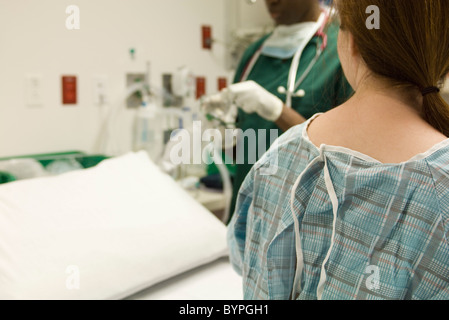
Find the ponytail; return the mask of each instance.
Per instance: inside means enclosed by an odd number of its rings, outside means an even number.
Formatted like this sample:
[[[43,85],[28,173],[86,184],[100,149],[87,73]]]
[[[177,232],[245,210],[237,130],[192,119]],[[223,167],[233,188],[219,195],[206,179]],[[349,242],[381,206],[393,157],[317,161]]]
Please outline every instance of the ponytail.
[[[439,92],[435,92],[429,94],[423,95],[423,103],[422,112],[424,119],[436,129],[448,137],[449,137],[449,105],[443,98]]]
[[[449,137],[449,105],[444,100],[435,85],[441,82],[449,72],[449,0],[335,0],[336,7],[342,26],[351,33],[363,59],[370,70],[397,85],[421,90],[423,97],[422,116],[430,124],[445,135]],[[366,11],[369,6],[378,6],[380,14],[380,26],[376,29],[367,29],[366,24],[367,15]]]

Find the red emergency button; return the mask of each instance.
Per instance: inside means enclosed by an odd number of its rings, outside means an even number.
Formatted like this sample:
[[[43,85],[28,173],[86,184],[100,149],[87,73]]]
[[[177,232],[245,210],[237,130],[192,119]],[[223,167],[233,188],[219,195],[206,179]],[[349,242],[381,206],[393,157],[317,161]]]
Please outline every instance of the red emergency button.
[[[64,105],[71,104],[77,104],[77,80],[76,76],[63,76],[62,79],[62,102]]]

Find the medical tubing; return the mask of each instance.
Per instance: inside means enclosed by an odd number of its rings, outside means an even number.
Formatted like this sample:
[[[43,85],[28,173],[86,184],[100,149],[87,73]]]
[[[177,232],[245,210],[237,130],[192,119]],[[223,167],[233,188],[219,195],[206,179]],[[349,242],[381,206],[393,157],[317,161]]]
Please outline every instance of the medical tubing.
[[[125,109],[123,107],[128,97],[137,92],[141,92],[143,96],[148,95],[152,95],[158,98],[158,94],[153,90],[145,83],[141,82],[138,82],[133,84],[128,87],[123,95],[119,99],[115,107],[111,108],[108,118],[108,134],[106,135],[112,142],[116,150],[111,153],[114,155],[118,155],[122,152],[121,147],[119,143],[118,134],[115,129],[118,121],[120,112]],[[108,141],[105,142],[107,148]]]
[[[208,153],[212,155],[212,159],[216,166],[222,179],[223,185],[223,191],[225,199],[225,204],[224,213],[222,218],[222,222],[226,225],[230,217],[230,209],[232,194],[232,184],[228,168],[223,162],[221,155],[221,151],[220,146],[216,146],[213,142],[206,146]],[[177,144],[177,137],[181,134],[181,130],[175,134],[166,145],[164,151],[164,155],[161,160],[159,164],[162,170],[168,173],[177,167],[177,165],[174,165],[170,160],[170,152],[172,145]]]
[[[163,146],[162,155],[157,164],[161,169],[161,170],[170,175],[176,180],[176,179],[180,178],[178,174],[174,171],[182,164],[174,164],[171,158],[171,151],[173,147],[179,144],[178,137],[182,137],[183,130],[187,129],[179,129],[173,131],[167,143]],[[180,117],[183,114],[178,110],[170,109],[166,111],[168,115]]]
[[[322,53],[323,52],[321,48],[318,48],[315,56],[307,68],[302,75],[295,84],[294,87],[293,91],[297,91],[296,90],[302,83],[309,74],[314,66],[317,62]]]
[[[121,96],[116,104],[110,108],[108,115],[106,117],[105,123],[104,125],[106,133],[102,133],[105,141],[102,141],[100,148],[101,148],[100,152],[113,155],[119,155],[121,149],[117,138],[117,134],[114,129],[115,129],[115,122],[120,112],[123,107],[123,102],[125,102],[127,98],[135,92],[144,90],[145,85],[142,83],[135,83],[128,87],[125,93]],[[108,150],[109,144],[113,145],[111,151]]]
[[[255,64],[261,55],[262,49],[259,49],[254,55],[252,59],[251,59],[249,63],[244,70],[244,73],[243,73],[241,78],[240,81],[241,82],[248,80],[248,77],[252,70]]]
[[[232,190],[233,190],[229,172],[226,165],[223,162],[221,155],[221,151],[220,146],[216,146],[214,143],[210,143],[208,146],[209,151],[211,151],[213,160],[215,164],[218,169],[222,179],[223,185],[223,190],[225,198],[225,205],[224,214],[222,218],[223,223],[227,224],[230,216],[230,207],[232,194]]]
[[[302,49],[304,48],[300,48],[295,54],[293,58],[289,73],[288,86],[286,96],[286,106],[290,108],[291,106],[292,108],[292,94],[294,90],[294,86],[296,81],[296,70],[298,69],[299,65],[300,58],[302,54]]]
[[[293,58],[292,63],[290,67],[289,74],[287,89],[287,93],[286,104],[287,108],[292,106],[292,95],[295,89],[296,79],[296,74],[299,67],[300,58],[301,58],[305,45],[304,47],[300,47],[296,52]],[[311,34],[310,39],[315,35],[318,30],[325,21],[326,19],[326,13],[322,12],[317,22],[317,27],[314,31],[313,29],[313,34]]]

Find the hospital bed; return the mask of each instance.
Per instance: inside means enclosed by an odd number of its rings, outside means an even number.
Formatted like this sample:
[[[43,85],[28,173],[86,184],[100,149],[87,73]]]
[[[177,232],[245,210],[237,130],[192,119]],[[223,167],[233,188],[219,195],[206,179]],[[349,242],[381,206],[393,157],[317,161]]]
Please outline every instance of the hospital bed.
[[[71,170],[61,174],[37,177],[0,184],[0,299],[96,300],[115,299],[140,300],[240,300],[243,296],[240,277],[236,274],[229,263],[225,225],[151,161],[145,151],[112,158],[106,158],[96,164],[80,170]]]

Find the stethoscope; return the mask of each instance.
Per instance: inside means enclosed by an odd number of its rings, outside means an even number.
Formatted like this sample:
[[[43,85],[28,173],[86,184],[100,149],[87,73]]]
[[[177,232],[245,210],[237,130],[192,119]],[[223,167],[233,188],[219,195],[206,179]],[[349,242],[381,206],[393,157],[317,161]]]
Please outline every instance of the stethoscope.
[[[298,89],[307,77],[327,46],[327,35],[324,31],[327,22],[329,18],[329,14],[324,9],[317,22],[319,29],[310,36],[311,40],[315,35],[322,39],[321,43],[317,42],[316,54],[305,71],[297,81],[296,76],[299,66],[299,62],[303,51],[308,42],[297,50],[293,58],[288,77],[287,88],[283,86],[279,86],[277,90],[279,94],[286,94],[286,99],[285,103],[287,107],[292,107],[292,97],[304,97],[307,93],[302,89]],[[242,76],[241,81],[245,81],[248,77],[261,54],[263,48],[260,48],[253,56],[253,57],[247,66]]]

